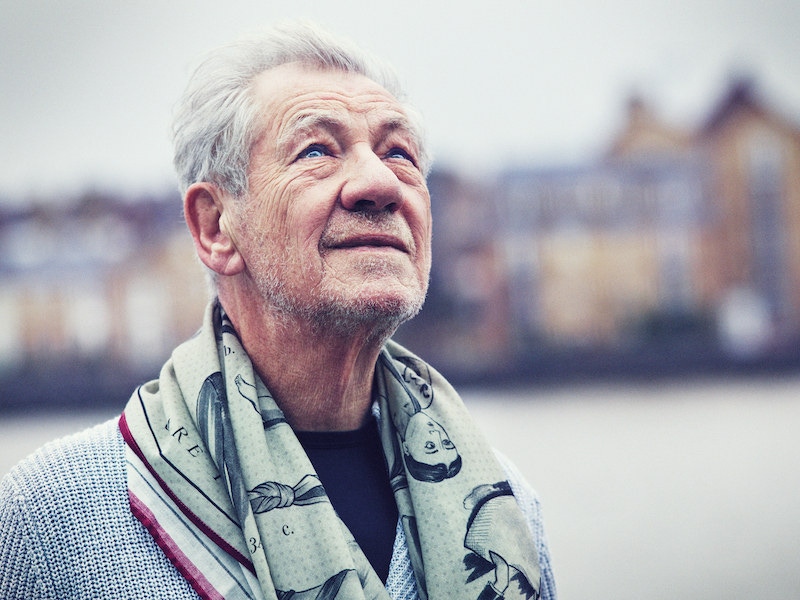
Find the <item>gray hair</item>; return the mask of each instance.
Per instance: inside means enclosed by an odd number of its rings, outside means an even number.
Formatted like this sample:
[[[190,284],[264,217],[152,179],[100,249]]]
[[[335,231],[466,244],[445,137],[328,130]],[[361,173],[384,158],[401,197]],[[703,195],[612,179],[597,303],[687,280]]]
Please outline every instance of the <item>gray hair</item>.
[[[297,62],[319,68],[363,75],[381,85],[403,104],[419,138],[421,148],[420,167],[426,175],[431,161],[425,149],[423,128],[418,113],[406,103],[399,81],[390,67],[346,40],[337,38],[307,22],[276,27],[217,49],[208,54],[194,72],[186,89],[176,108],[173,124],[174,163],[183,194],[193,182],[209,181],[236,197],[242,197],[248,189],[247,176],[251,149],[258,133],[258,105],[253,90],[254,79],[262,72],[290,62]]]

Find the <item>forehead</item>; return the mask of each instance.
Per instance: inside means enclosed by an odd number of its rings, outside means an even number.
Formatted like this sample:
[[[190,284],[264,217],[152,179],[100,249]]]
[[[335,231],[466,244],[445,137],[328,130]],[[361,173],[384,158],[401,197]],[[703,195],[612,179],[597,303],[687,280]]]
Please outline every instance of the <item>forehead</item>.
[[[257,76],[254,82],[254,92],[261,109],[265,133],[269,132],[278,135],[304,118],[320,114],[334,115],[340,118],[363,117],[369,122],[377,124],[386,121],[407,120],[402,104],[382,86],[363,75],[333,70],[324,70],[306,66],[299,63],[290,63],[268,70]]]

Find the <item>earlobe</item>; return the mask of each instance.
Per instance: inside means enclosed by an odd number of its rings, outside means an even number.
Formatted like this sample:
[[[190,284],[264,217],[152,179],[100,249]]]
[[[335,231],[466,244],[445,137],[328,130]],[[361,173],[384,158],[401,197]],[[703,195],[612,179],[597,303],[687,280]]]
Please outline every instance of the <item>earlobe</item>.
[[[232,201],[224,193],[211,183],[199,182],[189,187],[184,197],[184,211],[186,222],[194,241],[196,251],[201,261],[211,270],[221,275],[235,275],[243,270],[244,263],[227,225],[225,201]]]

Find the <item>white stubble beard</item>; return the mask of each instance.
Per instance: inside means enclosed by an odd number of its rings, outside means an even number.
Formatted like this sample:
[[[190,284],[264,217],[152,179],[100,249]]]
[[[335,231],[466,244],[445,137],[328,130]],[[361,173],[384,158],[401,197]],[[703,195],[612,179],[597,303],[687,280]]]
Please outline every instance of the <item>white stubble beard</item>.
[[[322,259],[323,274],[313,290],[306,298],[293,291],[286,283],[286,273],[296,267],[285,264],[286,254],[273,253],[256,255],[249,270],[255,285],[264,302],[287,325],[294,321],[310,323],[314,331],[346,336],[367,331],[370,338],[389,338],[400,324],[416,316],[423,306],[428,285],[427,278],[417,291],[407,285],[405,292],[382,298],[368,297],[337,286],[337,280],[326,273],[327,265]],[[383,258],[374,256],[359,257],[358,269],[367,276],[378,277],[396,274],[400,268]],[[302,272],[297,278],[301,281],[311,279],[308,263],[300,265]]]

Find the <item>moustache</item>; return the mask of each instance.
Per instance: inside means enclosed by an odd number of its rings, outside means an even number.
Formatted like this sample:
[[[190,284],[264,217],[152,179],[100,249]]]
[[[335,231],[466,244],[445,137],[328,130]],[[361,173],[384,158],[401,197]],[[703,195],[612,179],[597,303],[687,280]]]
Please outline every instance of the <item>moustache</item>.
[[[416,245],[408,223],[398,213],[382,212],[350,212],[348,213],[334,213],[326,226],[320,239],[319,246],[321,250],[327,249],[370,245],[394,247],[409,254],[415,253]]]

